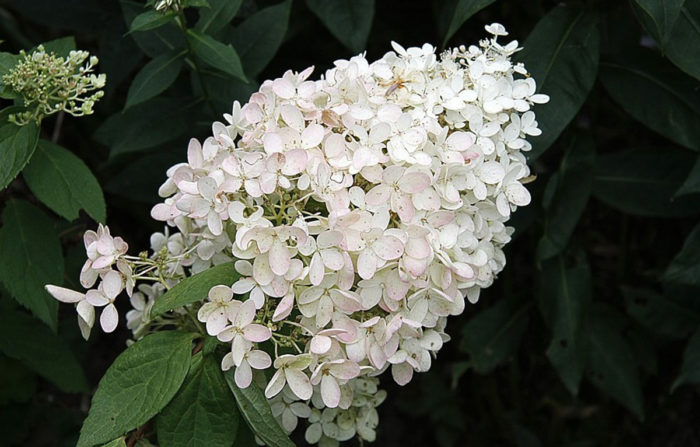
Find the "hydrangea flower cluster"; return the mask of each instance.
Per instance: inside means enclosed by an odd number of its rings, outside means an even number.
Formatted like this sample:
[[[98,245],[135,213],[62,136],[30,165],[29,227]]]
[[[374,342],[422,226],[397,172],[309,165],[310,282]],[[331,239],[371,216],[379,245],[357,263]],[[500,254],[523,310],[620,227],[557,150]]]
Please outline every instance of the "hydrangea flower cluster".
[[[152,209],[152,217],[178,230],[152,236],[153,256],[127,257],[125,244],[103,228],[84,237],[88,255],[81,280],[85,287],[100,286],[83,294],[49,286],[56,299],[77,304],[81,327],[92,327],[95,307],[104,307],[100,320],[104,331],[114,330],[117,319],[112,302],[121,290],[126,289],[134,308],[127,315],[128,325],[139,336],[164,322],[150,319],[148,308],[173,283],[223,262],[233,262],[241,278],[213,287],[199,304],[159,318],[195,317],[207,334],[231,346],[221,365],[224,370],[234,368],[237,386],[249,387],[257,370],[272,369],[265,393],[284,430],[292,433],[300,419],[307,419],[306,441],[329,447],[356,436],[367,441],[374,440],[378,417],[376,408],[385,398],[377,377],[388,369],[396,383],[406,385],[415,373],[429,370],[433,358],[449,338],[445,331],[448,316],[463,313],[466,300],[476,303],[481,289],[490,286],[505,264],[504,248],[513,230],[504,224],[516,207],[528,205],[531,197],[523,184],[530,176],[524,153],[532,147],[526,138],[540,134],[531,106],[547,101],[523,66],[509,61],[519,43],[499,44],[497,38],[508,34],[499,23],[485,27],[493,35],[476,46],[454,48],[438,56],[432,46],[405,49],[397,44],[381,59],[370,64],[363,55],[339,61],[317,81],[309,80],[312,68],[265,82],[243,107],[236,101],[230,114],[212,126],[213,135],[202,142],[190,140],[186,161],[170,168],[159,192],[165,200]],[[132,292],[136,280],[149,280],[154,284]]]
[[[86,51],[71,51],[65,59],[52,52],[47,52],[41,44],[29,55],[22,50],[19,55],[21,58],[18,63],[3,76],[2,82],[16,94],[23,98],[26,111],[11,114],[8,120],[19,125],[24,125],[32,121],[40,122],[43,117],[63,111],[74,116],[92,115],[94,105],[105,93],[101,90],[106,84],[106,75],[92,73],[99,59]]]

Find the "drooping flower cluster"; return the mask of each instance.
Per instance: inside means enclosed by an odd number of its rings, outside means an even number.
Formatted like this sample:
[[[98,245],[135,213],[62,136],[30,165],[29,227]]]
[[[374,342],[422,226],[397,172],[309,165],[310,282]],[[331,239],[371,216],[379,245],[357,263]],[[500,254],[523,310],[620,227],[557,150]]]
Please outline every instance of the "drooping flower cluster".
[[[13,92],[21,97],[26,110],[9,116],[9,120],[19,125],[23,125],[33,121],[40,121],[43,117],[63,111],[74,116],[92,115],[94,105],[105,93],[101,90],[106,82],[106,75],[92,73],[99,60],[85,51],[72,51],[64,58],[48,51],[40,44],[30,55],[21,50],[19,62],[3,76],[3,83]]]
[[[113,301],[110,276],[119,275],[133,301],[128,326],[142,334],[149,328],[148,308],[170,284],[220,263],[233,262],[240,277],[212,288],[200,304],[181,309],[180,316],[195,313],[205,332],[231,347],[222,360],[222,370],[235,369],[235,382],[242,388],[250,385],[256,370],[274,369],[265,391],[285,431],[294,431],[300,418],[308,419],[306,441],[326,446],[357,436],[372,442],[378,421],[376,408],[385,398],[375,378],[388,369],[396,382],[405,386],[416,372],[425,372],[449,336],[444,332],[448,316],[461,314],[467,301],[474,302],[506,264],[503,249],[513,231],[504,225],[515,208],[529,204],[530,196],[523,184],[530,175],[524,153],[532,147],[526,138],[540,134],[531,106],[547,101],[521,64],[513,64],[509,57],[519,49],[516,41],[502,46],[496,39],[507,34],[499,23],[485,27],[494,36],[475,46],[457,48],[437,56],[432,46],[405,49],[398,45],[381,59],[370,64],[363,55],[339,61],[317,81],[309,80],[312,68],[264,83],[243,107],[235,101],[232,113],[212,126],[213,135],[202,142],[190,140],[186,162],[171,167],[158,193],[166,199],[152,209],[152,217],[179,231],[152,236],[153,256],[128,259],[118,243],[90,246],[95,236],[86,236],[89,257],[85,277],[103,279],[97,291],[79,299],[60,288],[49,289],[58,299],[98,306]],[[150,277],[160,288],[132,294],[133,281]],[[122,258],[132,268],[119,268]]]

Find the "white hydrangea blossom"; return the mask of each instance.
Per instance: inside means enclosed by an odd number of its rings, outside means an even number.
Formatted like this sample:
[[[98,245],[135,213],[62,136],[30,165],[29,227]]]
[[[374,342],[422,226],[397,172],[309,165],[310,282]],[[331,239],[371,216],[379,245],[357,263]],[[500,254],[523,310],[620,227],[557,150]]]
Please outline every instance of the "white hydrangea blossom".
[[[60,301],[76,303],[81,327],[87,330],[94,324],[94,307],[104,307],[100,320],[104,331],[112,331],[119,320],[112,301],[125,288],[135,308],[127,315],[128,325],[139,337],[151,326],[147,309],[166,289],[184,277],[232,260],[241,278],[212,288],[200,304],[179,311],[180,317],[196,315],[208,334],[231,346],[222,363],[222,370],[234,368],[237,386],[249,387],[255,370],[274,369],[264,392],[287,433],[297,429],[299,419],[306,419],[305,440],[327,447],[355,437],[372,442],[379,419],[376,408],[385,398],[377,377],[389,368],[396,383],[405,386],[416,372],[425,372],[448,337],[445,331],[447,317],[464,312],[465,300],[476,303],[481,289],[490,286],[505,264],[503,249],[513,231],[505,225],[512,211],[531,202],[528,190],[523,185],[530,175],[524,153],[532,148],[527,137],[540,135],[532,105],[548,102],[521,64],[513,64],[509,57],[519,49],[516,41],[503,45],[496,40],[507,33],[501,24],[485,27],[494,36],[468,48],[460,47],[437,55],[432,45],[405,49],[397,44],[381,59],[371,63],[362,55],[339,61],[317,81],[309,80],[312,68],[263,83],[247,104],[234,103],[232,113],[212,126],[213,135],[204,141],[190,140],[186,161],[170,168],[159,193],[165,200],[153,208],[151,216],[178,231],[154,234],[151,241],[153,256],[127,257],[125,244],[102,227],[84,237],[89,258],[80,277],[84,287],[100,286],[83,294],[48,285],[49,291]],[[136,280],[151,280],[156,284],[132,294]]]

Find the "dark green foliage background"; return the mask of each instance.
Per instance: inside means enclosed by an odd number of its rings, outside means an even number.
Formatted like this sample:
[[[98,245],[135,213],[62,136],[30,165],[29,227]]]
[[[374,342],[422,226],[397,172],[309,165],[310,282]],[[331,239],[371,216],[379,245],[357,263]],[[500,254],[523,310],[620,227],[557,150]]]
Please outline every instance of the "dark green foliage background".
[[[74,35],[78,47],[100,56],[99,70],[108,74],[106,94],[89,118],[45,119],[41,136],[69,149],[89,166],[105,192],[108,225],[135,250],[147,246],[149,234],[162,229],[148,215],[168,166],[185,159],[187,139],[209,135],[211,122],[230,112],[233,99],[245,102],[261,81],[315,64],[317,77],[336,60],[366,49],[370,61],[382,56],[393,39],[405,46],[474,44],[484,36],[483,25],[500,21],[526,49],[518,55],[552,102],[535,108],[544,136],[532,140],[533,204],[517,212],[510,223],[517,231],[507,250],[508,266],[477,303],[447,324],[451,338],[428,374],[419,374],[403,389],[384,378],[390,396],[381,407],[377,446],[700,446],[700,227],[700,0],[607,0],[565,3],[543,0],[361,0],[251,0],[211,1],[217,10],[187,8],[187,35],[170,23],[150,30],[126,32],[144,5],[130,0],[0,0],[0,50],[13,53],[59,37]],[[88,343],[81,341],[71,306],[60,306],[58,321],[48,310],[34,318],[9,297],[21,290],[42,290],[29,272],[24,277],[0,280],[0,445],[74,446],[96,385],[129,338],[123,323],[115,335],[95,332]],[[0,229],[0,273],[17,272],[15,235],[19,226],[43,235],[22,259],[32,260],[32,253],[51,252],[51,244],[60,236],[64,259],[42,261],[64,272],[64,286],[80,289],[76,279],[84,256],[80,234],[95,225],[88,214],[76,212],[98,198],[76,198],[63,207],[44,206],[47,188],[32,166],[0,193],[3,225]],[[194,368],[188,381],[224,383]],[[239,445],[253,445],[239,422]],[[102,218],[98,203],[92,217]]]

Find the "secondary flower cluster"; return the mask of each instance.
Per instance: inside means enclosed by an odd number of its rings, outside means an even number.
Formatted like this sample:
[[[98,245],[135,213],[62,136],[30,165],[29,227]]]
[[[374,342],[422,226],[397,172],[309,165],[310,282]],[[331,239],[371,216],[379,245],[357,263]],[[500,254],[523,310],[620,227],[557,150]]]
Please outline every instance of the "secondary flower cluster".
[[[531,105],[547,102],[521,64],[513,64],[509,57],[519,49],[516,41],[502,46],[496,39],[507,34],[499,23],[485,27],[494,36],[476,46],[460,47],[436,56],[433,46],[405,49],[397,44],[381,59],[370,64],[363,55],[339,61],[317,81],[309,80],[312,68],[264,83],[243,107],[235,101],[232,113],[212,126],[213,135],[202,142],[192,139],[188,147],[187,162],[171,167],[158,193],[166,199],[152,209],[152,217],[179,231],[152,235],[152,257],[129,258],[121,241],[111,240],[106,229],[85,236],[89,259],[83,271],[90,288],[100,276],[102,285],[84,295],[51,286],[50,292],[63,301],[77,302],[80,307],[111,305],[116,291],[126,287],[135,307],[126,318],[139,335],[163,322],[149,319],[148,310],[158,295],[178,280],[224,262],[233,262],[240,277],[212,288],[200,304],[163,318],[182,318],[194,312],[208,334],[231,346],[222,363],[222,370],[234,369],[238,387],[250,386],[255,370],[275,369],[264,391],[285,430],[294,431],[298,418],[308,419],[306,440],[326,447],[355,436],[372,442],[378,421],[376,408],[386,397],[375,378],[388,369],[397,383],[405,386],[416,372],[425,372],[449,336],[444,332],[448,316],[461,314],[467,301],[474,302],[506,264],[503,249],[513,230],[504,225],[513,210],[531,201],[524,183],[530,174],[523,152],[531,148],[526,138],[540,134]],[[149,278],[158,285],[132,294],[134,281]],[[102,325],[105,330],[114,329],[110,315]]]
[[[9,116],[10,121],[22,126],[32,121],[39,121],[46,116],[63,111],[74,116],[92,115],[94,104],[105,94],[102,90],[106,81],[106,74],[93,74],[94,67],[98,62],[98,58],[90,55],[87,51],[71,51],[65,59],[52,52],[48,52],[40,45],[30,54],[20,51],[20,61],[3,76],[3,82],[16,94],[22,97],[27,110]]]

